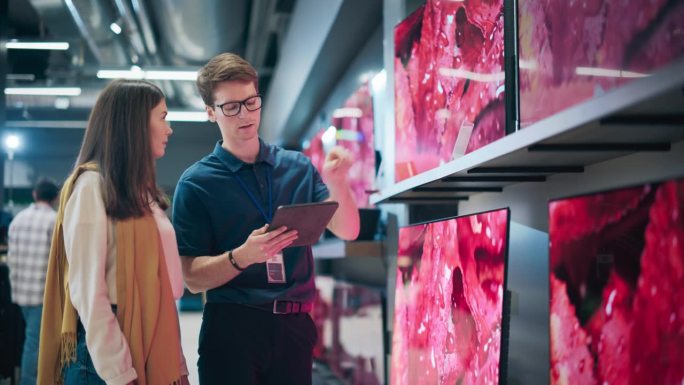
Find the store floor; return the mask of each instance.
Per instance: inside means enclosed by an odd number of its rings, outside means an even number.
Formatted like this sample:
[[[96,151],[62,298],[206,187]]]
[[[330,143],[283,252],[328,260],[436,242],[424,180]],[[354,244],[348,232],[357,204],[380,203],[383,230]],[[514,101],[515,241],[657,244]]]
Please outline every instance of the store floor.
[[[191,385],[199,385],[196,363],[198,359],[197,346],[198,348],[198,337],[202,319],[202,313],[199,311],[181,311],[179,314],[182,339],[182,345],[190,375],[189,378]],[[332,377],[321,368],[314,367],[313,378],[313,385],[341,385],[341,383]]]

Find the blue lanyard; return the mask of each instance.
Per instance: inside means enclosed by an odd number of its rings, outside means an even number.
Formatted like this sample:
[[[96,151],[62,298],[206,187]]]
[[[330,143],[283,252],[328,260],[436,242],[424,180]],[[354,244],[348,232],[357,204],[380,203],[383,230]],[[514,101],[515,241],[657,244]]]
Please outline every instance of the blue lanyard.
[[[268,213],[265,212],[263,207],[260,202],[256,197],[249,189],[243,180],[238,176],[237,172],[233,173],[234,177],[239,183],[242,188],[247,194],[250,199],[262,215],[267,224],[271,222],[273,213],[272,204],[271,177],[271,173],[270,168],[266,165],[266,178],[268,193]]]

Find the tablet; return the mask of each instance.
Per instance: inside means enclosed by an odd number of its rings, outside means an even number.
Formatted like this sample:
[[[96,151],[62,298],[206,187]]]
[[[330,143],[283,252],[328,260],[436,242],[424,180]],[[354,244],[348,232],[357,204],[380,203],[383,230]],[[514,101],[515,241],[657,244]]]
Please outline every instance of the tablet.
[[[312,245],[318,241],[338,207],[338,202],[331,201],[313,203],[286,205],[278,207],[269,226],[270,231],[285,226],[290,230],[298,230],[298,237],[289,247]]]

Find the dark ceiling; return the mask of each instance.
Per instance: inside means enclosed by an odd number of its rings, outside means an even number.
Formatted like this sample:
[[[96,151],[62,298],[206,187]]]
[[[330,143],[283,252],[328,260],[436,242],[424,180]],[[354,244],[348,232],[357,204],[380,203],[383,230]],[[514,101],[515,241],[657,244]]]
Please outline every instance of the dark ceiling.
[[[77,85],[84,87],[85,101],[72,100],[72,108],[89,108],[93,94],[106,82],[95,78],[96,71],[102,68],[127,69],[134,64],[144,68],[155,67],[186,69],[196,69],[217,53],[228,51],[238,53],[252,62],[259,72],[262,91],[267,91],[273,71],[278,61],[280,43],[284,37],[296,0],[263,1],[235,0],[226,1],[216,0],[188,1],[168,0],[9,0],[7,39],[66,41],[70,43],[69,51],[8,50],[7,60],[8,86],[21,85]],[[200,108],[192,83],[163,81],[162,85],[173,107]],[[32,108],[51,107],[46,100],[8,97],[8,108]],[[109,27],[112,22],[122,26],[122,32],[117,35]]]
[[[266,101],[296,100],[297,107],[284,112],[265,104],[262,119],[286,122],[286,127],[271,140],[296,149],[306,134],[306,128],[364,42],[382,24],[382,0],[374,0],[198,0],[8,0],[6,38],[25,41],[38,40],[68,41],[71,45],[67,51],[7,50],[6,86],[79,86],[83,90],[80,96],[68,97],[68,108],[56,108],[57,97],[7,95],[6,100],[7,127],[42,127],[69,131],[66,137],[79,136],[70,131],[82,129],[96,96],[107,81],[96,77],[97,69],[127,69],[134,65],[144,68],[183,69],[197,69],[217,53],[229,51],[243,55],[257,68],[261,93],[267,96]],[[171,109],[202,110],[203,106],[192,81],[159,81]],[[323,37],[324,43],[318,48],[289,44],[288,49],[283,49],[289,30],[307,28]],[[300,58],[313,57],[311,70],[294,85],[287,75],[288,69],[277,69],[282,60],[289,56],[290,69]],[[330,16],[298,18],[306,22],[291,25],[297,11],[301,13],[316,5]],[[189,131],[188,138],[205,134],[215,139],[217,131],[207,123],[191,123],[197,128]],[[280,72],[279,88],[269,95],[273,78]],[[121,34],[115,34],[109,27],[114,22],[122,27]]]

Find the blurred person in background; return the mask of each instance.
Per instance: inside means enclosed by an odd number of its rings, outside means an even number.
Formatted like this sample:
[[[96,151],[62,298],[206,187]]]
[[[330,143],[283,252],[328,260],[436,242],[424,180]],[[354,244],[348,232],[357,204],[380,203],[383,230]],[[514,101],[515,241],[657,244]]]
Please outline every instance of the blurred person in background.
[[[8,232],[8,264],[10,271],[10,278],[12,301],[20,306],[25,323],[25,336],[21,361],[21,385],[36,385],[39,338],[43,304],[43,298],[48,260],[53,230],[57,214],[53,207],[60,190],[55,183],[46,179],[40,179],[35,185],[32,192],[34,203],[17,214],[10,224]]]

